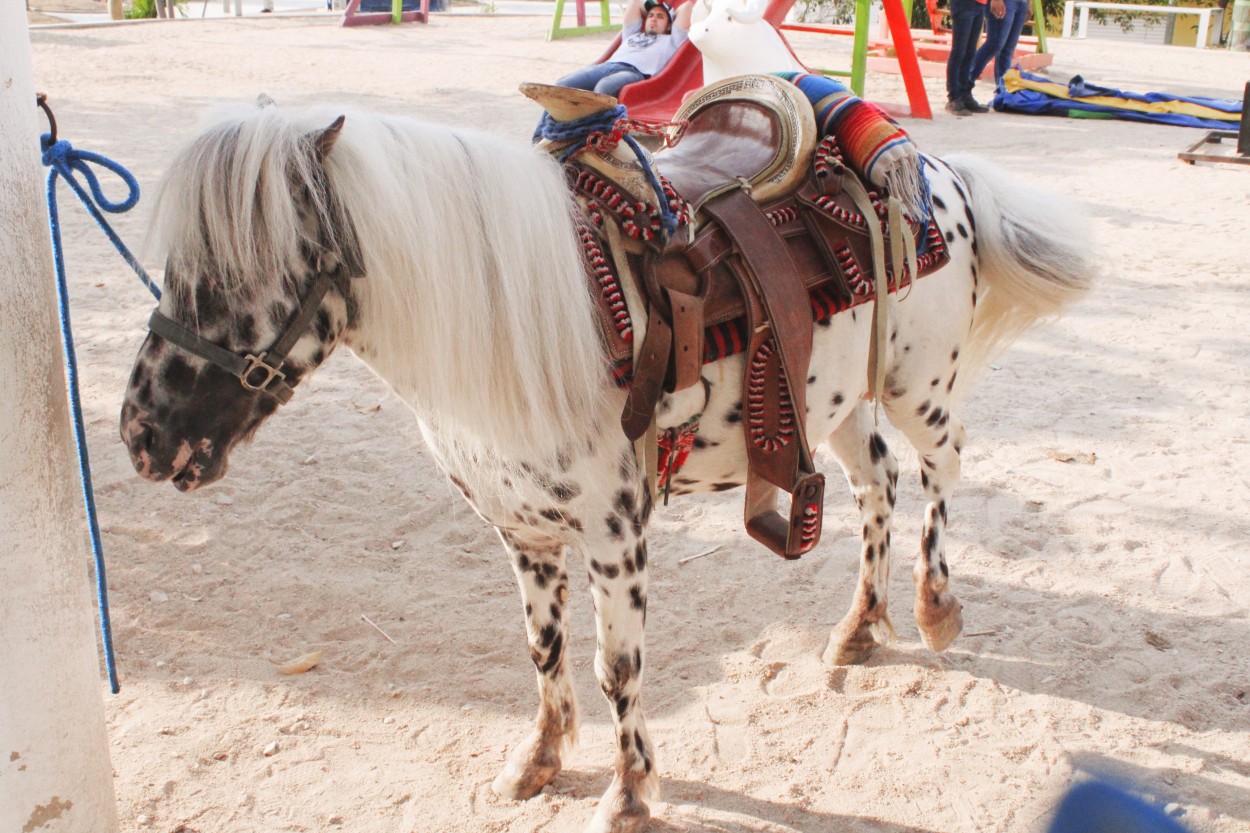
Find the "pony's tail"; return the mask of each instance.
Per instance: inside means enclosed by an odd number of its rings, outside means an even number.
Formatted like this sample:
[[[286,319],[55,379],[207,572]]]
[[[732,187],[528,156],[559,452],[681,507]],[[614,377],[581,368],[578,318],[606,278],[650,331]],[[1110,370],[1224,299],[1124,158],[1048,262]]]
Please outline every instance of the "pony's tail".
[[[971,335],[961,354],[960,388],[964,391],[982,368],[1026,329],[1037,322],[1058,316],[1065,308],[1089,292],[1101,269],[1094,251],[1092,227],[1084,211],[1071,199],[1021,184],[997,166],[981,158],[965,155],[943,157],[967,188],[976,229],[979,288]]]

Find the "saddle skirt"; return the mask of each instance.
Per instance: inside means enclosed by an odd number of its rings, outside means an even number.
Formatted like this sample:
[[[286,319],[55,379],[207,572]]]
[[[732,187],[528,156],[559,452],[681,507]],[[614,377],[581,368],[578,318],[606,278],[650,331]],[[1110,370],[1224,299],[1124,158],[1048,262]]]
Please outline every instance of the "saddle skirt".
[[[866,189],[843,161],[835,135],[820,137],[809,100],[795,86],[773,75],[732,77],[694,93],[674,116],[674,123],[658,128],[621,120],[585,140],[544,141],[544,148],[563,159],[570,188],[583,212],[577,226],[616,382],[629,390],[621,427],[632,441],[654,429],[654,410],[662,392],[683,389],[699,382],[702,365],[739,352],[749,352],[743,381],[748,472],[745,520],[748,532],[778,554],[792,559],[811,549],[820,537],[823,476],[815,472],[803,428],[805,379],[808,375],[813,323],[875,298],[881,288],[893,292],[947,262],[942,235],[930,220],[908,226],[895,219],[896,237],[909,236],[916,258],[909,263],[898,240],[887,242],[887,196]],[[563,123],[615,108],[615,99],[579,91],[523,84],[522,90]],[[775,510],[777,488],[793,497],[787,518]],[[636,142],[621,141],[633,130],[642,133]],[[661,147],[648,154],[639,143]]]

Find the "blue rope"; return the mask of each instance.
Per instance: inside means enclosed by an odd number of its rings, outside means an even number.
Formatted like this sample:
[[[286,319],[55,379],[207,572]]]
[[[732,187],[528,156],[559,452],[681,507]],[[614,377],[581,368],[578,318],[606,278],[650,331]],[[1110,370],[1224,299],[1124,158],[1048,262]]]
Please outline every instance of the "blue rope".
[[[596,132],[610,132],[618,120],[628,117],[625,106],[618,103],[616,107],[563,123],[545,112],[535,132],[535,142],[539,138],[557,142],[572,140],[573,144],[563,150],[557,159],[562,164],[585,147],[589,134]],[[678,219],[669,206],[668,200],[647,158],[646,153],[632,136],[624,135],[624,140],[634,152],[656,196],[662,224],[666,234],[672,234],[678,226]]]
[[[113,213],[123,213],[134,207],[140,196],[138,182],[125,168],[97,154],[75,150],[67,141],[54,141],[52,133],[41,136],[42,161],[49,169],[46,191],[54,260],[62,339],[67,371],[67,383],[73,416],[80,473],[95,563],[96,589],[105,661],[111,690],[115,695],[119,690],[108,603],[106,574],[91,477],[78,380],[78,371],[73,340],[56,190],[57,178],[63,178],[68,183],[109,239],[155,297],[159,300],[161,292],[105,219],[100,209]],[[87,166],[94,163],[118,175],[128,187],[127,199],[112,203],[103,193],[95,173]],[[88,181],[90,196],[74,176],[79,173]]]

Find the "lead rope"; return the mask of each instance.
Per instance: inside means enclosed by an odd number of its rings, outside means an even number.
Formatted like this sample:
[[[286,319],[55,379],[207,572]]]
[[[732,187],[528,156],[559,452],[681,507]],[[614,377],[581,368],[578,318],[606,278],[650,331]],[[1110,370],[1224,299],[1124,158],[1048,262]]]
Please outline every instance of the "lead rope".
[[[56,284],[62,341],[66,365],[67,385],[73,418],[76,449],[95,566],[97,599],[103,647],[110,688],[115,695],[120,691],[111,631],[105,566],[91,478],[87,444],[78,381],[78,372],[71,325],[68,293],[56,191],[57,179],[64,179],[124,259],[158,300],[161,292],[108,223],[101,212],[122,213],[129,211],[138,201],[140,193],[137,181],[124,167],[98,154],[75,150],[67,141],[57,141],[55,120],[44,96],[38,95],[37,104],[48,117],[51,132],[41,135],[42,164],[49,168],[46,185],[46,194],[56,277]],[[104,196],[96,174],[88,167],[88,163],[96,164],[118,175],[128,188],[127,198],[120,202],[112,202]],[[90,195],[74,176],[75,172],[82,174],[90,188]]]

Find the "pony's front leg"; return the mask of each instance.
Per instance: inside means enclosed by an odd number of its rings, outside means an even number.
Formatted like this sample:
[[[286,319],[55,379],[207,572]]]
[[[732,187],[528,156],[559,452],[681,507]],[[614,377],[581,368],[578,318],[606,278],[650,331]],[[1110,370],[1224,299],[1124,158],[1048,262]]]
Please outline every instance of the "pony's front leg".
[[[890,572],[890,532],[898,473],[897,462],[884,440],[873,428],[868,405],[860,401],[829,438],[829,447],[843,469],[860,513],[862,524],[862,544],[859,579],[850,610],[832,632],[824,657],[824,662],[842,665],[864,663],[879,643],[884,643],[895,637],[888,613],[888,588]]]
[[[546,539],[529,540],[500,529],[500,535],[508,551],[520,588],[525,611],[527,640],[537,675],[540,702],[535,729],[527,739],[510,754],[503,770],[494,781],[493,790],[499,795],[515,799],[528,799],[540,792],[562,768],[561,752],[576,743],[577,707],[565,657],[567,645],[566,612],[569,589],[564,544]]]
[[[651,816],[646,802],[657,792],[658,781],[654,765],[652,746],[647,732],[640,697],[644,658],[644,629],[648,591],[647,550],[644,528],[650,508],[650,498],[643,490],[622,490],[616,497],[613,511],[590,525],[583,550],[591,582],[596,619],[597,643],[595,669],[601,688],[610,705],[615,728],[616,750],[613,778],[586,833],[641,833]]]

